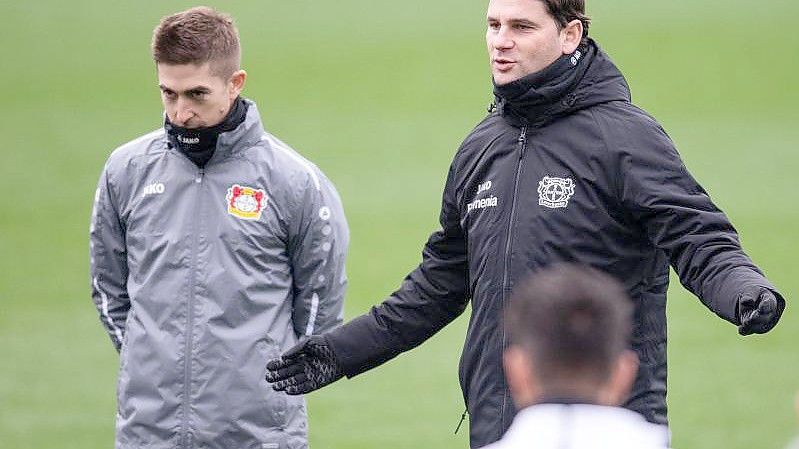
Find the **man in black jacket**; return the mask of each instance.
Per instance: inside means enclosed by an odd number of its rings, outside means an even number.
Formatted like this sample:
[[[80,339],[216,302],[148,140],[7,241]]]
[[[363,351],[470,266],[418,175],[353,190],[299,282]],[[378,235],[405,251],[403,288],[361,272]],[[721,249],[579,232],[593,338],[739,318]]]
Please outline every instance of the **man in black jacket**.
[[[652,423],[666,424],[666,294],[671,264],[684,286],[720,317],[738,326],[740,334],[765,333],[775,326],[786,304],[783,298],[742,250],[734,228],[684,166],[669,137],[654,119],[631,103],[628,85],[615,65],[589,36],[583,0],[491,0],[488,7],[486,36],[494,82],[495,108],[467,137],[452,162],[443,195],[440,230],[432,234],[424,248],[422,264],[408,275],[399,290],[366,314],[325,335],[308,339],[268,365],[267,378],[276,388],[295,395],[310,392],[342,377],[358,375],[422,343],[462,313],[471,299],[473,308],[460,365],[460,380],[470,417],[471,447],[479,447],[498,440],[516,414],[502,373],[501,356],[507,341],[502,327],[502,310],[515,283],[530,273],[559,262],[577,262],[595,267],[619,279],[635,302],[635,326],[632,345],[640,360],[638,376],[625,406],[644,415]]]

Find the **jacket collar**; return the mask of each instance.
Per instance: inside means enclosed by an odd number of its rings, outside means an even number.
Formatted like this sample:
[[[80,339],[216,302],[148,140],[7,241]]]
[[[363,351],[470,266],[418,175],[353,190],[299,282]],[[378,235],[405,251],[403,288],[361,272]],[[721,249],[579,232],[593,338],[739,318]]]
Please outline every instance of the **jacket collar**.
[[[241,98],[246,107],[246,114],[243,121],[234,128],[219,133],[216,142],[215,148],[211,156],[204,165],[206,165],[223,160],[243,149],[249,148],[254,145],[261,139],[265,132],[261,120],[260,114],[256,104],[251,99]],[[165,115],[165,124],[164,126],[169,150],[176,152],[181,152],[177,147],[176,136],[170,133],[170,124]]]
[[[244,99],[248,106],[247,113],[243,122],[236,128],[227,132],[221,133],[218,139],[216,153],[211,160],[211,162],[225,158],[243,149],[249,148],[261,140],[265,132],[257,106],[254,102],[248,99]]]
[[[547,403],[549,404],[538,404],[519,410],[503,439],[507,441],[509,447],[517,447],[513,444],[523,443],[528,446],[534,442],[542,442],[578,434],[583,438],[599,437],[605,444],[597,441],[597,447],[608,447],[608,442],[629,442],[627,445],[612,447],[667,448],[670,437],[668,427],[650,423],[640,414],[623,408],[580,403],[568,404]]]
[[[516,126],[541,127],[557,118],[597,104],[618,100],[630,101],[629,88],[622,74],[610,59],[590,37],[572,54],[562,56],[552,64],[544,69],[507,84],[494,86],[495,104],[499,114]]]

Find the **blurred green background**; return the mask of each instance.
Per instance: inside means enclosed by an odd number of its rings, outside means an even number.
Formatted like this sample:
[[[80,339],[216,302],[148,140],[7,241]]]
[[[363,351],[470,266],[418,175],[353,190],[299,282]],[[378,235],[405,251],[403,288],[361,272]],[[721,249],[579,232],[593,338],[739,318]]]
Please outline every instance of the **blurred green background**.
[[[150,33],[160,17],[194,4],[162,1],[117,2],[50,0],[0,3],[1,109],[0,212],[0,448],[112,448],[117,356],[100,325],[89,296],[87,242],[88,222],[96,179],[111,149],[160,125],[161,109],[149,49]],[[319,165],[337,185],[348,213],[352,236],[347,317],[358,315],[392,291],[419,260],[422,243],[437,224],[440,194],[448,164],[461,140],[485,112],[491,93],[484,39],[485,1],[442,0],[415,2],[293,0],[209,2],[238,19],[249,78],[244,94],[258,102],[267,128]],[[595,0],[587,5],[594,22],[590,31],[626,74],[636,102],[659,119],[677,144],[687,164],[736,225],[748,252],[789,300],[799,297],[796,262],[799,215],[799,140],[798,37],[794,29],[799,6],[794,0],[759,2],[729,0],[646,2],[627,0]],[[669,406],[675,448],[781,448],[796,431],[791,398],[799,386],[799,319],[791,302],[782,323],[769,335],[741,338],[733,326],[715,317],[674,281],[669,300]],[[465,315],[423,346],[374,371],[310,395],[311,445],[315,448],[467,448],[468,430],[452,436],[464,408],[455,373],[466,324]]]

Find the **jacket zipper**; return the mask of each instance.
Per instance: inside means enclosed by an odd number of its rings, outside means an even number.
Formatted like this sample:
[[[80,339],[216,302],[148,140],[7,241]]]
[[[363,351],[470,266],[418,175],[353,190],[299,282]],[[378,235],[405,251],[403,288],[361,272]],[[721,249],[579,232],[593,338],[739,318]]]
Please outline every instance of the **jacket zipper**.
[[[511,245],[513,238],[513,228],[515,217],[516,202],[517,198],[519,181],[522,167],[522,161],[526,150],[527,142],[527,126],[523,126],[518,138],[519,152],[515,177],[511,208],[507,231],[507,238],[505,250],[505,258],[502,288],[502,308],[503,312],[506,305],[509,280],[509,270],[511,259]],[[507,403],[508,398],[507,391],[503,382],[503,391],[502,408],[500,412],[501,424],[504,428],[504,422],[505,418],[504,413]],[[500,354],[504,351],[506,340],[506,332],[503,323],[501,347],[499,348]]]
[[[192,246],[191,257],[189,294],[187,300],[187,321],[184,354],[184,387],[183,410],[183,433],[184,447],[188,448],[192,447],[189,422],[191,387],[191,376],[193,341],[193,306],[196,284],[196,274],[197,264],[199,221],[201,220],[201,212],[200,208],[202,204],[201,197],[204,174],[204,169],[200,168],[198,173],[194,180],[197,191],[195,201],[197,216],[200,220],[192,220],[194,228],[192,234]]]

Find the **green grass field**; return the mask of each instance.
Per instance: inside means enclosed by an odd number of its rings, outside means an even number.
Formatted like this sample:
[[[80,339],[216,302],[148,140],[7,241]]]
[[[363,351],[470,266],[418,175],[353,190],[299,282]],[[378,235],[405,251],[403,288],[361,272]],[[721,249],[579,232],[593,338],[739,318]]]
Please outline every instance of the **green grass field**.
[[[160,125],[161,109],[148,47],[152,28],[161,16],[192,5],[184,2],[41,1],[0,3],[1,106],[0,217],[0,448],[112,448],[117,356],[100,325],[89,296],[87,231],[93,192],[105,158],[114,147]],[[451,156],[492,98],[483,38],[485,3],[444,0],[411,3],[343,0],[335,2],[285,1],[210,2],[238,18],[249,77],[245,94],[259,103],[267,128],[317,163],[339,187],[352,229],[347,317],[358,316],[393,290],[418,261],[422,243],[436,224],[441,189]],[[799,298],[797,271],[799,212],[799,93],[794,78],[799,66],[799,38],[794,30],[799,4],[792,0],[643,2],[628,0],[595,0],[587,5],[594,20],[591,32],[627,75],[636,102],[657,117],[675,140],[688,166],[740,230],[746,250],[791,301]],[[669,404],[675,448],[780,449],[796,431],[791,399],[799,386],[799,319],[792,301],[779,327],[766,336],[739,338],[734,327],[715,317],[674,281],[669,300]],[[378,369],[310,395],[311,445],[315,448],[467,448],[467,431],[452,435],[463,409],[455,371],[467,324],[464,316],[423,346]]]

